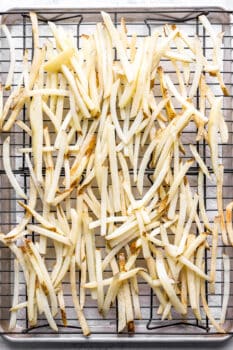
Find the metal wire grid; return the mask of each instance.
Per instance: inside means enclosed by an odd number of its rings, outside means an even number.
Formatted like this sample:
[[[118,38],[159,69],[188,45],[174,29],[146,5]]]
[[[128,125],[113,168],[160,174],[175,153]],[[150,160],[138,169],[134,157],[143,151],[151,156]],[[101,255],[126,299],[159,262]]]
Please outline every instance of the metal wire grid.
[[[184,26],[190,36],[198,35],[202,40],[204,54],[209,55],[211,50],[209,38],[205,31],[198,21],[198,16],[203,13],[209,16],[213,25],[219,30],[225,31],[223,47],[223,64],[224,80],[230,92],[230,97],[224,97],[224,113],[229,128],[230,138],[228,145],[222,145],[222,150],[220,156],[225,167],[224,199],[224,206],[232,199],[233,187],[232,173],[233,173],[232,158],[232,74],[231,70],[232,62],[232,31],[231,12],[211,10],[206,11],[194,10],[184,10],[174,11],[166,10],[164,11],[108,11],[111,15],[116,26],[122,16],[126,19],[130,36],[134,30],[140,39],[151,33],[155,27],[170,22]],[[136,322],[136,331],[138,335],[152,334],[157,335],[182,334],[199,335],[216,333],[210,326],[207,318],[203,317],[202,323],[198,323],[190,312],[186,319],[182,319],[174,313],[173,321],[161,321],[156,312],[158,305],[154,295],[145,283],[140,280],[140,297],[143,319]],[[48,19],[58,23],[72,31],[77,40],[78,48],[81,35],[92,31],[96,22],[101,21],[100,13],[96,11],[69,12],[59,11],[39,11],[38,15],[42,40],[50,37],[46,23]],[[32,41],[31,26],[27,12],[12,12],[10,13],[1,13],[3,22],[7,23],[17,44],[16,50],[17,54],[17,65],[15,75],[15,86],[21,72],[22,56],[26,48],[32,53]],[[12,263],[13,258],[6,247],[1,247],[0,254],[0,322],[2,329],[2,333],[8,333],[7,328],[13,288]],[[1,231],[6,232],[18,222],[24,213],[16,204],[17,197],[6,179],[2,165],[2,157],[0,153],[0,170],[1,200],[0,206],[1,224]],[[116,334],[117,328],[117,305],[113,306],[107,318],[103,320],[98,314],[95,304],[88,294],[85,312],[93,334]],[[26,193],[28,189],[29,172],[25,165],[24,157],[17,155],[17,147],[30,147],[30,139],[26,134],[15,127],[11,133],[12,153],[12,163],[14,167],[14,172],[23,185]],[[206,292],[213,314],[218,317],[222,301],[223,280],[222,261],[221,255],[223,247],[220,241],[217,269],[216,295],[210,296],[206,285]],[[67,280],[64,284],[69,326],[59,328],[59,334],[81,334],[71,303],[70,293]],[[39,322],[39,326],[33,329],[28,328],[27,312],[23,311],[19,313],[18,323],[19,327],[15,333],[52,334],[43,319]],[[212,220],[217,210],[216,205],[215,186],[205,179],[204,193],[207,211]],[[0,70],[3,81],[6,74],[9,61],[8,47],[4,43],[4,37],[1,36],[1,49]],[[206,163],[210,166],[210,158],[206,144],[201,142],[197,146]],[[231,294],[226,323],[231,334],[233,315],[232,311],[233,305]],[[196,165],[187,173],[192,186],[196,186],[198,170]],[[190,128],[185,131],[184,145],[188,145],[196,130]],[[26,292],[23,279],[21,279],[20,299],[25,300]],[[147,186],[150,186],[150,178],[151,170],[147,168]],[[27,121],[27,112],[25,107],[22,114],[22,120]],[[209,253],[206,252],[207,271],[210,258]],[[196,105],[199,106],[199,93],[196,97]],[[6,135],[0,135],[1,144]],[[232,250],[228,246],[228,253],[232,256]],[[214,90],[216,82],[210,82]],[[174,71],[170,70],[169,75],[173,77]],[[59,316],[57,324],[62,324]]]

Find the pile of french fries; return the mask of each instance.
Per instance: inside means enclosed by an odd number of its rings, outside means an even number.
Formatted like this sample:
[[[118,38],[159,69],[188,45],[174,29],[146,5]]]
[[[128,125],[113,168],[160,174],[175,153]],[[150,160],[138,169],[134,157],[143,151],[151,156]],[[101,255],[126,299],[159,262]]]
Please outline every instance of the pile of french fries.
[[[78,50],[75,38],[61,27],[48,23],[53,38],[40,45],[38,20],[35,13],[30,13],[34,47],[32,62],[29,62],[28,51],[24,53],[22,76],[19,83],[4,102],[2,98],[4,90],[11,90],[15,63],[14,42],[6,25],[2,28],[9,42],[11,57],[9,72],[5,84],[1,89],[1,131],[9,133],[13,128],[23,130],[31,139],[31,147],[19,149],[30,175],[29,190],[25,193],[13,172],[10,159],[11,137],[6,137],[3,146],[3,164],[10,183],[22,200],[17,203],[26,210],[23,218],[11,231],[0,235],[0,240],[14,253],[14,295],[9,329],[15,329],[19,310],[26,308],[30,327],[36,326],[39,316],[43,313],[53,331],[57,331],[56,316],[61,316],[64,326],[68,325],[63,282],[69,276],[73,304],[84,335],[89,335],[90,331],[84,312],[87,290],[96,301],[100,315],[106,317],[112,304],[118,303],[118,332],[135,330],[134,320],[141,317],[139,280],[144,280],[153,290],[159,304],[157,312],[163,320],[171,320],[174,315],[186,315],[190,306],[195,318],[201,322],[204,313],[218,332],[225,332],[223,327],[229,294],[229,257],[224,255],[225,276],[224,303],[220,322],[214,319],[206,299],[206,282],[211,293],[215,291],[216,262],[220,230],[224,244],[233,243],[232,216],[232,202],[227,208],[227,221],[225,217],[222,196],[224,170],[219,158],[219,143],[227,143],[228,131],[222,112],[223,97],[216,97],[208,82],[209,78],[217,82],[224,95],[229,95],[221,74],[221,44],[223,33],[215,34],[209,21],[205,16],[198,17],[212,41],[212,60],[204,56],[200,39],[188,37],[184,31],[174,25],[165,25],[140,41],[136,34],[128,36],[124,18],[117,29],[113,24],[110,16],[102,11],[103,23],[98,23],[92,35],[82,35],[82,47]],[[215,183],[218,212],[213,224],[209,220],[205,206],[204,189],[205,178]],[[211,167],[208,168],[195,143],[207,142],[211,157]],[[27,291],[27,301],[19,302],[19,271],[23,270]],[[198,185],[193,190],[189,180],[189,169],[196,164],[198,171]],[[185,130],[191,125],[196,132],[189,147],[183,144]],[[54,247],[55,263],[50,270],[47,262],[49,244]],[[206,270],[205,249],[211,249],[210,271]],[[163,61],[167,60],[175,72],[171,78]],[[28,121],[22,120],[22,111],[26,106]],[[195,107],[197,90],[199,91],[199,108]],[[150,187],[146,182],[148,172],[151,180]],[[106,272],[110,268],[111,276],[106,279]],[[77,288],[78,273],[80,277],[80,289]],[[191,160],[184,156],[192,153]]]

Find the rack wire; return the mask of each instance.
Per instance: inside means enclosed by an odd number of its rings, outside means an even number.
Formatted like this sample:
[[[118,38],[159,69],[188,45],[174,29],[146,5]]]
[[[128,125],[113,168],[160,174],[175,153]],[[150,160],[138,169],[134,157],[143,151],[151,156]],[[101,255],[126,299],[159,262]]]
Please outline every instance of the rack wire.
[[[233,109],[232,100],[232,45],[232,11],[227,11],[195,9],[191,10],[180,9],[179,10],[139,10],[135,11],[131,10],[108,11],[111,15],[116,26],[118,25],[121,17],[125,17],[129,37],[135,31],[139,38],[150,35],[155,28],[169,22],[183,27],[191,37],[197,35],[201,38],[204,53],[208,57],[211,48],[209,38],[205,31],[198,21],[198,16],[202,14],[207,15],[216,30],[225,32],[223,43],[223,67],[224,80],[230,92],[230,97],[224,97],[223,109],[229,130],[230,139],[228,145],[221,145],[221,152],[220,157],[224,165],[224,206],[232,199],[233,189],[233,172],[232,113]],[[153,293],[146,284],[139,281],[140,297],[142,312],[142,320],[136,322],[136,335],[142,337],[151,334],[155,337],[163,335],[200,335],[217,334],[204,316],[201,322],[197,322],[190,311],[184,320],[174,313],[172,321],[162,321],[157,314],[158,303]],[[41,39],[50,38],[47,21],[53,21],[65,27],[73,33],[77,40],[77,44],[79,48],[81,35],[92,31],[96,22],[101,21],[100,12],[95,10],[85,10],[81,11],[37,11],[40,27]],[[17,60],[14,83],[16,86],[21,72],[23,53],[27,48],[32,55],[32,35],[28,12],[20,12],[0,13],[2,22],[7,24],[16,43]],[[0,323],[1,329],[0,333],[9,334],[8,328],[9,312],[13,289],[13,258],[6,247],[2,246],[0,250]],[[24,213],[16,203],[18,199],[11,187],[4,172],[2,164],[2,156],[0,152],[0,183],[1,191],[0,214],[0,228],[2,232],[7,232],[19,221]],[[116,335],[117,329],[117,305],[113,306],[106,320],[99,315],[95,304],[88,294],[85,312],[93,335]],[[29,183],[29,172],[25,165],[24,157],[17,154],[17,147],[30,147],[32,140],[15,126],[11,134],[12,151],[11,158],[15,174],[27,193]],[[221,309],[223,285],[222,253],[224,249],[230,256],[232,265],[232,248],[223,246],[220,241],[217,268],[216,295],[210,295],[206,285],[206,295],[213,313],[217,318]],[[11,336],[47,335],[56,336],[47,326],[45,320],[41,319],[38,326],[32,329],[28,325],[27,315],[26,311],[19,311],[17,331],[10,332]],[[59,328],[59,334],[64,336],[72,334],[81,335],[81,331],[72,306],[68,282],[64,280],[65,297],[68,314],[68,328],[62,327],[61,320],[58,315],[57,320]],[[215,188],[213,184],[205,179],[204,191],[206,208],[211,222],[217,211],[216,204]],[[4,81],[9,64],[9,50],[4,37],[0,35],[0,78]],[[226,322],[227,328],[232,335],[233,315],[233,292],[232,288],[233,278],[231,278],[231,291]],[[205,143],[200,141],[197,146],[210,171],[210,155]],[[197,182],[198,167],[194,166],[188,171],[188,176],[191,180],[191,185],[195,187]],[[23,278],[20,280],[20,300],[24,301],[26,297],[26,290]],[[188,144],[193,136],[195,129],[186,130],[184,144]],[[146,172],[147,176],[146,183],[149,188],[151,171],[148,167]],[[27,111],[25,107],[21,116],[26,123],[27,117]],[[210,258],[210,253],[206,252],[206,265],[208,270]],[[7,135],[1,133],[0,138],[1,145]],[[199,96],[197,93],[196,100],[197,108],[199,103]],[[215,82],[210,82],[215,90]],[[120,338],[128,335],[126,331]],[[174,71],[169,71],[171,78]]]

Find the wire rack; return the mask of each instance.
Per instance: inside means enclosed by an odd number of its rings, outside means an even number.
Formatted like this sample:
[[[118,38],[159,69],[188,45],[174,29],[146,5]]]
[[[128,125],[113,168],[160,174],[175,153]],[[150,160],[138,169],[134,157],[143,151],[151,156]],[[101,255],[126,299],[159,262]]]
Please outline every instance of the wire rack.
[[[197,35],[201,38],[204,54],[208,57],[211,51],[210,39],[199,22],[198,17],[201,13],[207,15],[216,30],[225,32],[222,49],[223,55],[223,66],[224,80],[230,92],[230,97],[224,97],[223,109],[229,130],[230,139],[228,145],[221,145],[220,157],[224,166],[224,206],[232,200],[233,190],[233,175],[232,113],[233,109],[232,100],[232,13],[228,11],[208,10],[187,10],[183,9],[179,10],[135,11],[130,10],[108,11],[117,27],[122,16],[126,19],[129,37],[134,32],[141,38],[152,33],[155,28],[169,22],[178,24],[192,37]],[[158,303],[152,291],[143,281],[139,281],[142,320],[136,322],[136,336],[146,340],[145,336],[152,336],[152,340],[164,335],[192,335],[200,336],[217,335],[204,315],[201,323],[196,320],[190,311],[184,320],[174,313],[172,321],[162,321],[157,314]],[[73,33],[77,41],[77,46],[80,47],[80,38],[82,34],[92,32],[96,23],[101,20],[100,12],[95,10],[83,11],[37,11],[40,27],[40,36],[42,41],[51,36],[47,24],[48,20],[58,23]],[[69,327],[63,328],[60,315],[56,319],[59,326],[58,336],[49,329],[44,319],[39,320],[37,328],[29,328],[26,311],[20,311],[18,317],[18,327],[15,331],[10,333],[13,338],[49,335],[54,338],[62,336],[76,335],[78,340],[81,336],[81,331],[72,306],[68,281],[64,281],[64,289]],[[31,57],[33,48],[31,25],[28,12],[12,12],[8,13],[0,13],[2,22],[8,25],[16,44],[17,63],[14,78],[14,86],[17,85],[21,72],[23,52],[27,49]],[[9,309],[11,305],[13,289],[13,258],[10,254],[8,249],[2,246],[0,250],[0,319],[1,333],[8,334]],[[1,190],[0,213],[0,230],[6,233],[17,224],[24,213],[17,204],[17,198],[7,179],[2,166],[2,155],[0,152],[0,184]],[[92,332],[92,337],[99,335],[106,336],[106,341],[110,335],[115,336],[121,339],[128,339],[133,336],[126,332],[117,336],[117,318],[118,314],[117,305],[113,305],[106,319],[99,316],[95,302],[87,295],[85,313]],[[26,133],[15,127],[11,133],[11,158],[15,174],[27,193],[29,185],[29,172],[25,165],[24,157],[17,153],[17,149],[21,147],[30,147],[31,140]],[[221,310],[223,286],[223,279],[222,252],[227,251],[231,258],[232,267],[232,248],[224,247],[220,241],[217,262],[217,274],[216,291],[215,295],[210,295],[206,284],[206,295],[213,315],[218,318]],[[211,222],[217,212],[215,186],[205,178],[204,186],[205,204]],[[9,49],[3,35],[0,35],[0,78],[4,81],[9,65]],[[230,299],[226,320],[226,326],[230,334],[232,333],[233,317],[233,298],[232,281]],[[209,152],[204,142],[199,142],[197,146],[200,153],[211,171]],[[195,187],[197,183],[198,167],[194,166],[189,170],[188,175],[191,185]],[[184,132],[184,145],[188,145],[194,136],[195,131],[192,127]],[[24,301],[26,297],[26,290],[23,276],[20,281],[20,301]],[[146,172],[145,186],[149,187],[151,170],[148,168]],[[205,255],[207,272],[209,264],[210,255],[207,250]],[[22,120],[27,121],[27,111],[25,107],[21,116]],[[52,247],[48,247],[51,251],[49,262],[53,263]],[[209,81],[213,89],[218,89],[214,81]],[[0,134],[1,145],[7,134]],[[196,106],[199,107],[199,94],[196,98]],[[173,78],[174,71],[167,69]],[[221,95],[220,91],[216,90],[215,93]],[[185,156],[189,159],[189,153]]]

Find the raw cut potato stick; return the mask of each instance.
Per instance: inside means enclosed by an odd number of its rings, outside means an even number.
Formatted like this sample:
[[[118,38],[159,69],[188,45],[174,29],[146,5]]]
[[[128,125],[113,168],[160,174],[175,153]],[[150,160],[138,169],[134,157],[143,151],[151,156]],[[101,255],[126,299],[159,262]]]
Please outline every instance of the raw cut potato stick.
[[[119,184],[118,167],[117,158],[115,150],[115,136],[114,129],[113,125],[109,125],[108,128],[108,151],[109,155],[110,167],[112,182],[113,189],[114,203],[114,211],[119,213],[121,204],[120,203],[120,195]]]
[[[101,230],[100,232],[102,236],[104,236],[106,235],[107,227],[106,217],[107,195],[107,189],[108,175],[108,171],[107,167],[103,167],[102,170],[101,195],[101,215],[100,222]]]
[[[61,313],[61,316],[63,324],[66,328],[67,325],[67,315],[65,307],[65,303],[64,298],[62,286],[60,286],[60,288],[58,292],[58,301]]]
[[[202,23],[210,37],[213,43],[213,66],[217,66],[217,70],[213,72],[209,72],[211,73],[216,76],[217,76],[221,89],[225,96],[229,96],[229,93],[223,81],[222,76],[220,72],[221,66],[220,68],[219,62],[221,55],[220,48],[221,50],[221,41],[222,33],[219,33],[216,35],[207,17],[202,15],[199,18],[200,22]]]
[[[15,190],[17,194],[21,197],[25,199],[27,199],[27,197],[26,195],[21,188],[13,173],[10,162],[10,137],[7,137],[4,142],[3,145],[3,165],[8,178],[11,184]]]
[[[64,159],[64,156],[66,152],[67,146],[67,134],[64,132],[63,132],[60,143],[59,148],[57,159],[57,160],[54,171],[53,178],[50,189],[47,196],[47,201],[49,204],[53,202],[54,201],[57,188],[59,180],[60,174]]]
[[[84,214],[83,215],[83,222],[85,234],[85,243],[87,262],[87,267],[89,279],[90,282],[95,281],[96,281],[96,268],[95,270],[96,263],[95,259],[94,240],[94,236],[93,231],[89,230],[88,225],[90,218],[88,218],[88,214],[86,213]],[[97,299],[97,294],[96,290],[92,290],[92,297],[93,299]]]
[[[14,307],[18,304],[19,292],[19,263],[17,259],[15,259],[14,262],[14,290],[12,303],[12,307]],[[17,317],[17,311],[12,311],[11,313],[9,326],[9,330],[14,329],[16,325]]]
[[[129,83],[133,80],[133,72],[131,66],[131,65],[128,61],[127,53],[126,50],[123,45],[121,39],[120,41],[120,36],[118,32],[114,26],[110,17],[109,14],[106,13],[102,11],[101,14],[112,41],[112,44],[116,46],[118,53],[120,59],[126,76]]]
[[[190,145],[190,149],[197,163],[200,167],[204,175],[205,174],[209,180],[210,179],[211,179],[209,172],[205,164],[201,158],[195,146],[194,145]]]
[[[79,300],[77,294],[76,286],[75,267],[75,259],[74,255],[71,259],[70,268],[70,279],[71,287],[72,297],[74,304],[75,309],[80,325],[83,331],[83,334],[86,336],[90,335],[90,331],[85,317],[83,312],[81,309]]]
[[[211,282],[210,287],[210,291],[213,295],[215,293],[215,289],[216,273],[217,252],[218,246],[218,230],[220,218],[215,216],[214,223],[212,234],[212,247],[211,254],[210,273],[210,278]]]
[[[57,303],[57,299],[54,288],[51,281],[49,274],[46,268],[37,248],[33,242],[26,240],[26,246],[28,250],[29,254],[33,254],[37,262],[40,267],[41,271],[43,275],[44,283],[45,283],[50,297],[51,305],[51,311],[53,316],[55,316],[56,315],[58,310]]]
[[[41,185],[38,180],[35,173],[32,163],[28,154],[26,152],[25,156],[25,160],[30,173],[30,176],[36,189],[39,196],[42,201],[43,201],[44,194],[43,193],[41,187]]]
[[[80,271],[81,269],[81,277],[80,284],[81,282],[80,293],[80,305],[81,309],[83,309],[85,304],[86,296],[86,291],[84,287],[83,286],[85,285],[87,278],[87,265],[85,251],[85,243],[84,238],[82,238],[81,243],[81,266]]]
[[[211,231],[212,229],[210,225],[208,217],[206,211],[204,201],[204,175],[200,169],[198,176],[198,189],[199,203],[200,211],[204,225],[207,230]]]
[[[43,181],[42,172],[42,157],[43,135],[43,125],[42,104],[42,100],[41,96],[38,95],[33,98],[30,105],[30,121],[32,132],[32,151],[34,163],[35,172],[37,180],[41,185]]]
[[[104,296],[103,280],[102,271],[102,263],[101,252],[100,250],[96,250],[96,272],[97,290],[97,295],[98,309],[101,314],[102,306],[103,308]]]
[[[217,204],[220,222],[220,226],[222,234],[222,239],[224,244],[227,245],[228,245],[228,241],[226,229],[224,214],[223,209],[223,187],[224,169],[223,165],[219,165],[218,167],[217,180]]]
[[[158,249],[156,252],[156,264],[158,275],[159,278],[163,287],[171,302],[176,310],[182,314],[185,314],[186,311],[183,305],[177,296],[173,287],[170,283],[166,271],[162,254]]]
[[[9,45],[10,51],[10,65],[9,65],[7,77],[5,83],[5,90],[10,90],[12,85],[14,72],[16,60],[15,50],[14,43],[12,37],[8,28],[4,23],[1,27],[7,39]]]
[[[34,270],[32,269],[31,268],[30,273],[29,282],[30,288],[28,291],[28,298],[27,311],[30,324],[34,325],[33,324],[35,321],[35,309],[34,307],[35,303],[36,285],[36,274]]]
[[[198,309],[197,302],[197,297],[196,292],[197,294],[196,285],[196,281],[194,272],[190,269],[187,269],[186,272],[187,272],[187,276],[186,279],[188,288],[189,300],[191,307],[193,310],[193,312],[198,320],[201,320],[200,310]],[[191,235],[188,237],[187,244],[188,245],[194,241],[195,237],[192,235]],[[192,255],[190,261],[192,263],[194,263],[194,255]]]
[[[50,326],[54,331],[58,331],[58,329],[54,319],[52,316],[49,306],[48,301],[44,292],[41,287],[40,287],[36,289],[36,292],[37,304],[40,305],[41,310],[45,315]]]
[[[226,319],[227,309],[228,304],[230,295],[230,259],[228,255],[224,254],[223,253],[223,258],[224,276],[224,285],[223,300],[221,314],[220,321],[220,325],[223,325]]]
[[[227,205],[226,210],[226,224],[228,236],[230,243],[233,244],[233,237],[232,220],[232,214],[233,202],[231,202]]]
[[[220,98],[219,97],[216,101],[211,107],[208,124],[208,141],[211,153],[211,158],[213,170],[216,177],[217,179],[218,175],[218,167],[219,163],[218,148],[218,144],[216,141],[218,137],[218,115],[219,117],[222,102]]]
[[[32,132],[30,128],[22,121],[21,120],[17,120],[16,123],[17,127],[18,126],[28,134],[28,136],[32,137]]]
[[[200,40],[196,37],[194,40],[194,44],[196,56],[196,62],[195,73],[193,79],[192,85],[189,91],[189,98],[192,99],[195,95],[197,91],[199,84],[204,63],[202,57],[202,49]]]

